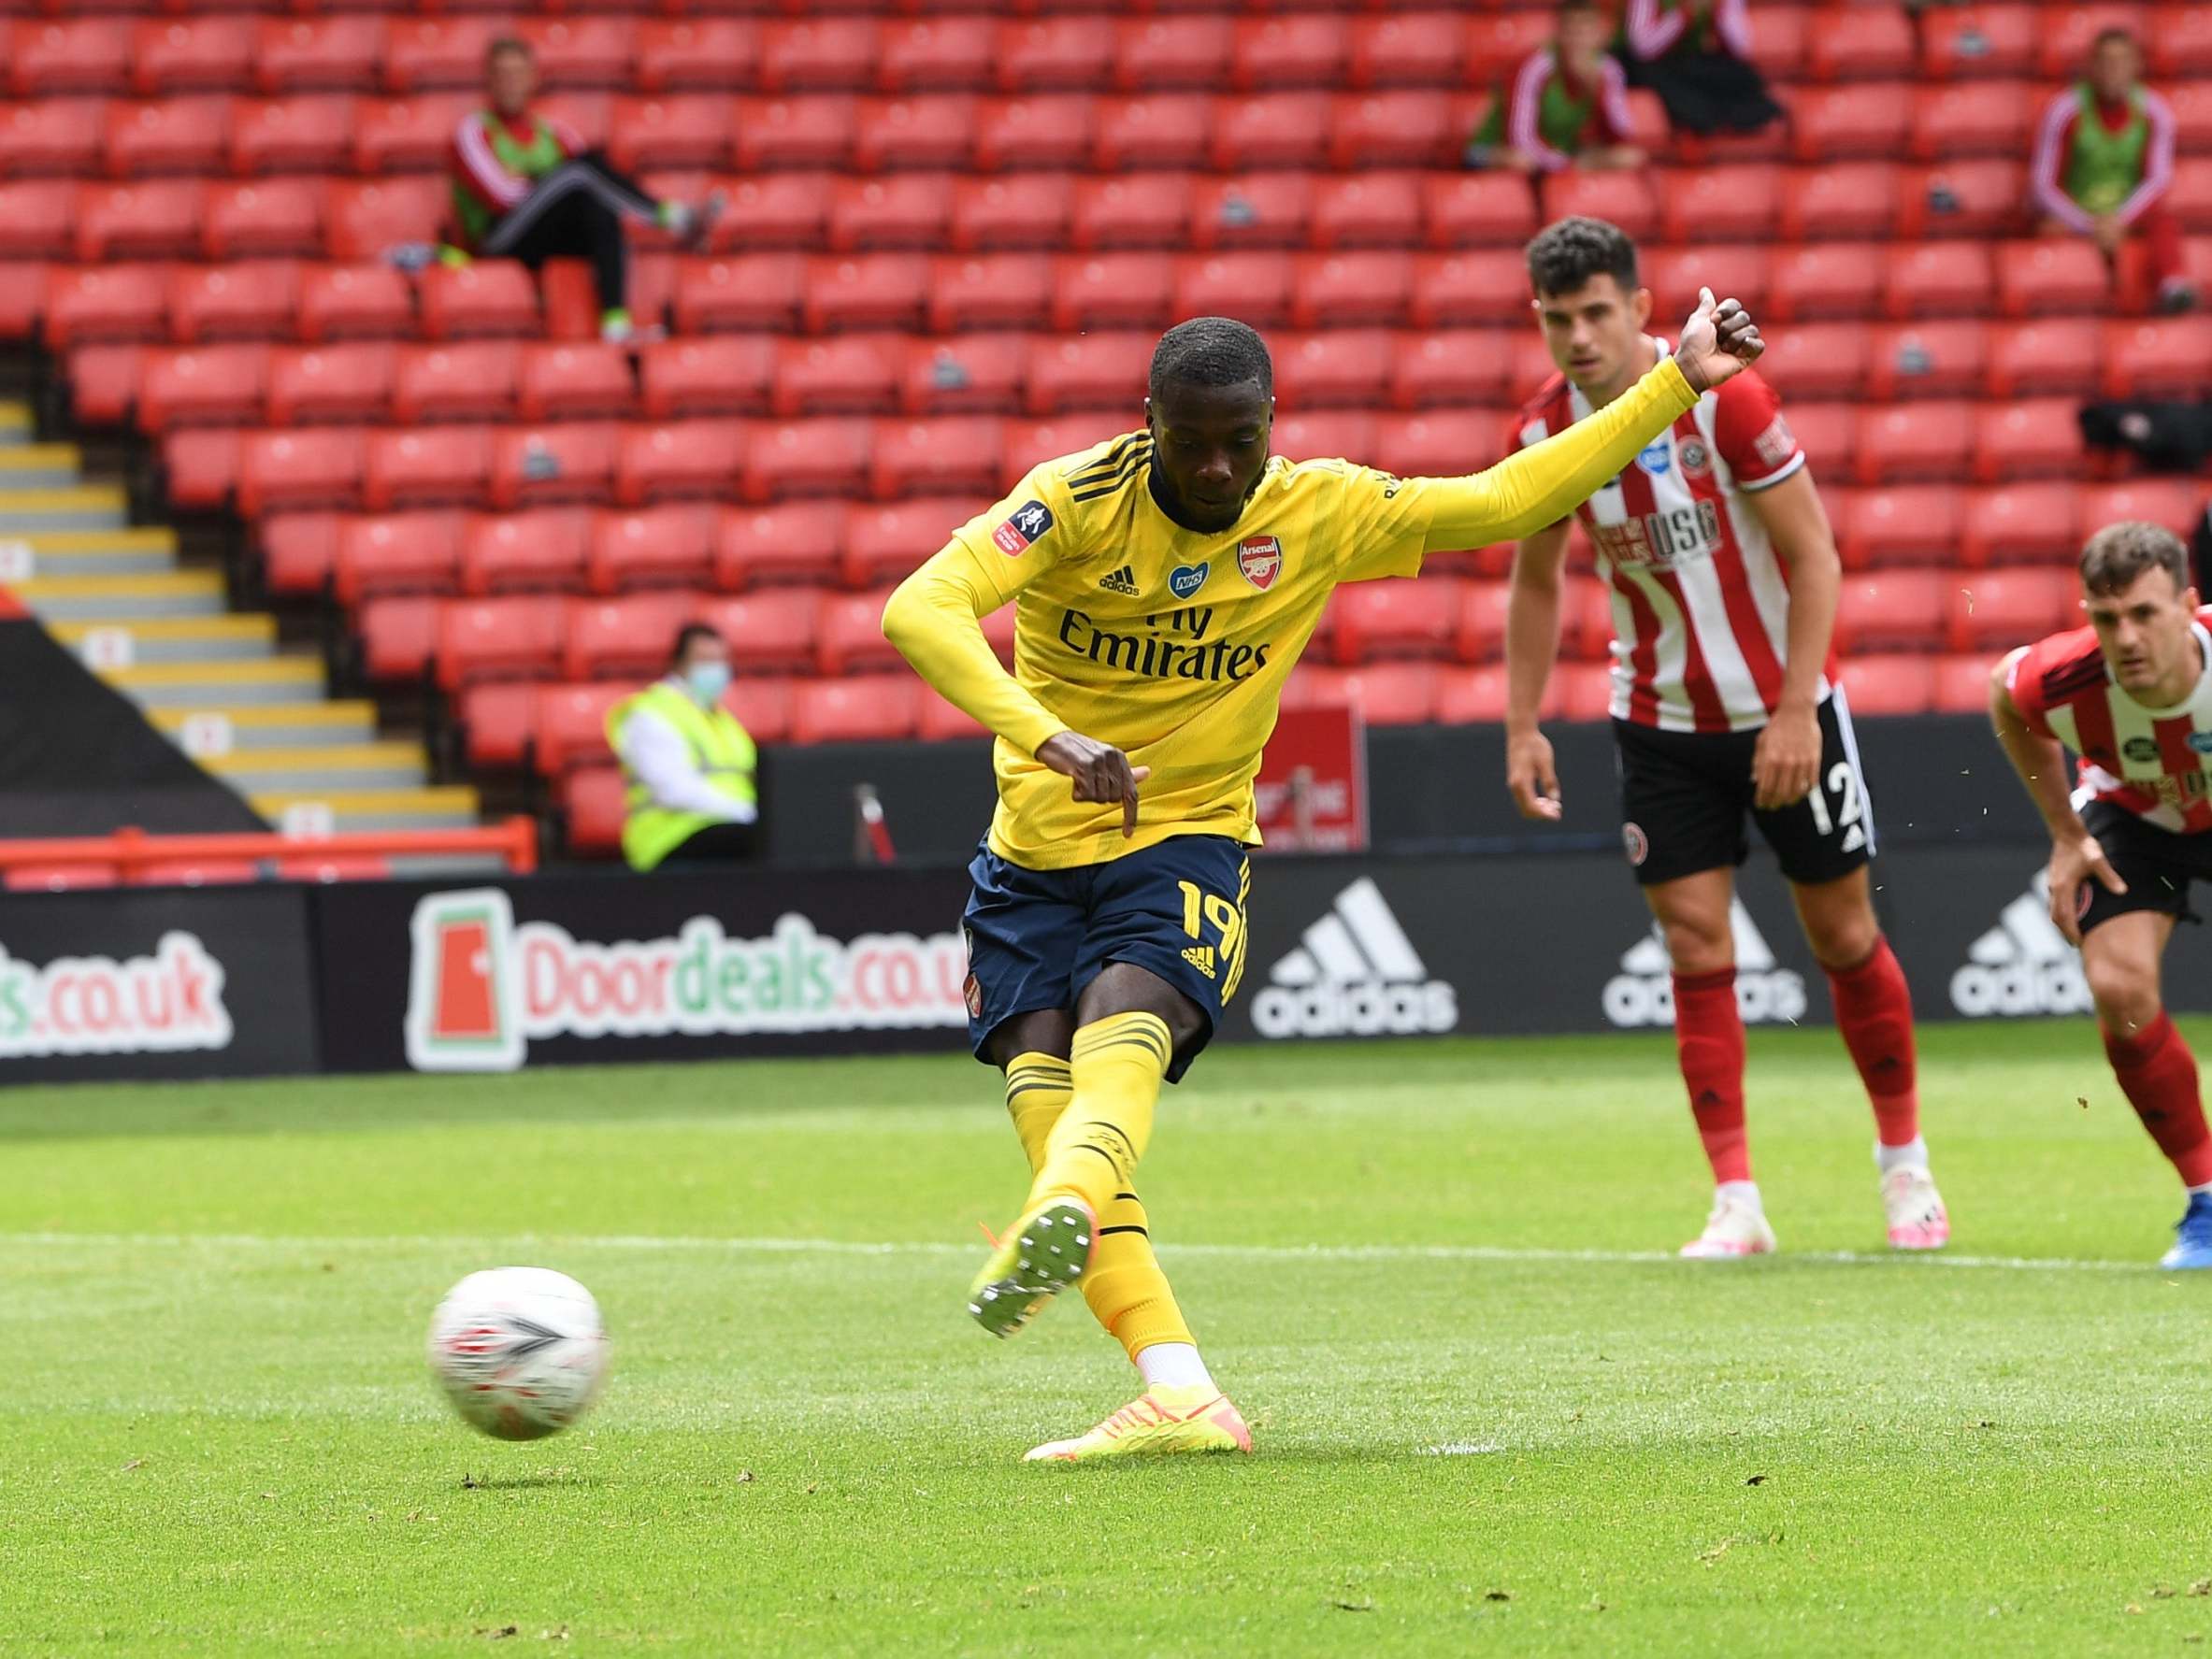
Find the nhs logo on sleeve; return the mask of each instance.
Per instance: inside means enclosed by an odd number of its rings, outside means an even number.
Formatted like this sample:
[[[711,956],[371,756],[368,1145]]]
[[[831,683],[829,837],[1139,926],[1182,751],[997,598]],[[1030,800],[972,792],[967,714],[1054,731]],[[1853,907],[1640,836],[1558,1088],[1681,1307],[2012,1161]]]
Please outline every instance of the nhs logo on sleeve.
[[[1198,593],[1207,579],[1210,568],[1210,561],[1191,565],[1178,566],[1171,572],[1169,584],[1172,594],[1178,599],[1186,599]]]
[[[1637,460],[1638,466],[1649,476],[1665,477],[1672,469],[1672,448],[1669,435],[1662,435],[1639,453]]]

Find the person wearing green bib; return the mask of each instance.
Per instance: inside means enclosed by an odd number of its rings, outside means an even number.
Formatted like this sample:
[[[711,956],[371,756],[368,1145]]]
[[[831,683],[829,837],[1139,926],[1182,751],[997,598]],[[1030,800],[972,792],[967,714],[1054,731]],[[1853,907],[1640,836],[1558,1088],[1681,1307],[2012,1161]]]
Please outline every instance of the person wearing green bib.
[[[623,848],[629,865],[639,871],[687,864],[749,859],[758,852],[757,755],[754,740],[723,700],[731,679],[726,643],[713,628],[694,622],[679,631],[666,677],[612,708],[607,717],[608,738],[620,759],[627,790]]]
[[[1632,128],[1621,64],[1605,51],[1608,23],[1594,0],[1569,0],[1560,7],[1556,43],[1524,59],[1508,84],[1498,91],[1482,123],[1468,143],[1466,158],[1470,165],[1537,173],[1556,171],[1573,165],[1596,169],[1642,166],[1645,153],[1630,141]]]
[[[2113,27],[2099,34],[2091,47],[2087,78],[2060,93],[2047,107],[2039,127],[2031,172],[2032,198],[2046,235],[2088,235],[2117,268],[2120,250],[2132,236],[2142,240],[2160,310],[2185,311],[2195,304],[2196,294],[2186,274],[2180,227],[2163,200],[2174,176],[2176,121],[2167,104],[2141,83],[2142,48],[2127,30]]]
[[[723,209],[719,192],[699,206],[655,199],[593,150],[567,123],[532,109],[539,76],[529,44],[516,37],[495,38],[486,51],[487,107],[465,116],[456,129],[452,158],[452,228],[463,253],[517,259],[535,271],[550,257],[582,257],[592,263],[605,339],[625,342],[636,335],[627,305],[627,222],[659,226],[696,246]]]

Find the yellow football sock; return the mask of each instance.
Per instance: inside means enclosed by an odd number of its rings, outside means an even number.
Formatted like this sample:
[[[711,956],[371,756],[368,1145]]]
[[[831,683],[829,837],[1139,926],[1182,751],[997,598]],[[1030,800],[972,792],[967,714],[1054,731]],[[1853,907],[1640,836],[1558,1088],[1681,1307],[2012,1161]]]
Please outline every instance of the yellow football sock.
[[[1072,1038],[1070,1066],[1074,1096],[1049,1136],[1046,1159],[1035,1176],[1029,1196],[1032,1206],[1050,1196],[1072,1195],[1084,1201],[1100,1224],[1116,1194],[1131,1190],[1134,1170],[1149,1140],[1157,1097],[1171,1056],[1171,1037],[1164,1022],[1153,1013],[1131,1010],[1080,1026]]]
[[[1101,1213],[1090,1266],[1081,1281],[1085,1301],[1100,1323],[1122,1344],[1132,1361],[1143,1348],[1165,1342],[1195,1342],[1167,1279],[1156,1259],[1149,1237],[1147,1215],[1135,1192],[1124,1189]]]
[[[1017,1054],[1006,1068],[1006,1105],[1033,1175],[1044,1162],[1048,1137],[1072,1095],[1070,1061],[1040,1051]]]

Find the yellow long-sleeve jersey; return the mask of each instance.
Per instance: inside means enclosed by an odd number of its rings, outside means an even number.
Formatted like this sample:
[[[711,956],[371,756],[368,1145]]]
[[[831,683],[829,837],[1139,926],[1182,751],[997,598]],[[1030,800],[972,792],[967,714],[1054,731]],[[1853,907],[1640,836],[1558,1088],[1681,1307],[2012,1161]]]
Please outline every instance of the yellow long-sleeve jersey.
[[[1027,868],[1057,869],[1107,861],[1176,835],[1211,834],[1257,843],[1253,783],[1286,679],[1337,582],[1416,574],[1425,553],[1514,540],[1559,520],[1698,401],[1671,358],[1602,411],[1482,473],[1458,479],[1400,478],[1350,462],[1271,460],[1235,526],[1214,534],[1183,529],[1160,511],[1147,485],[1152,439],[1142,431],[1035,467],[1003,502],[968,523],[890,597],[883,631],[936,690],[994,731],[998,803],[988,838],[998,854]],[[1114,745],[1152,774],[1142,787],[1136,835],[1124,837],[1122,805],[1074,802],[1070,781],[1033,758],[1039,746],[1064,730]],[[977,619],[1010,602],[1017,605],[1014,672],[1009,676],[985,643]]]

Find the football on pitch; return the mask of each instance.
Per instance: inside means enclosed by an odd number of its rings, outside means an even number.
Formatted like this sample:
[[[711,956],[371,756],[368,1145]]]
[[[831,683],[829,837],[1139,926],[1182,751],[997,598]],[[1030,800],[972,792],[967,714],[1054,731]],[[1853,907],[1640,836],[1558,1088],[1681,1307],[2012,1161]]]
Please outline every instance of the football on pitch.
[[[508,1440],[531,1440],[556,1433],[573,1424],[591,1405],[606,1378],[610,1345],[596,1303],[589,1292],[573,1278],[548,1268],[508,1266],[471,1273],[452,1289],[432,1316],[426,1346],[431,1370],[465,1420],[490,1436]]]

